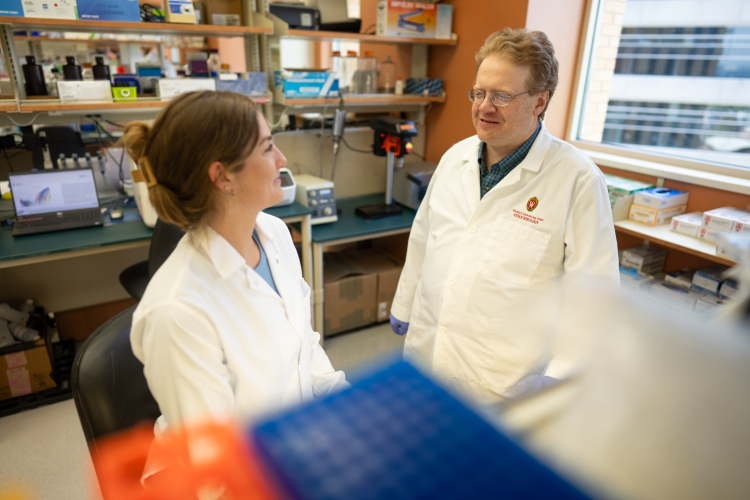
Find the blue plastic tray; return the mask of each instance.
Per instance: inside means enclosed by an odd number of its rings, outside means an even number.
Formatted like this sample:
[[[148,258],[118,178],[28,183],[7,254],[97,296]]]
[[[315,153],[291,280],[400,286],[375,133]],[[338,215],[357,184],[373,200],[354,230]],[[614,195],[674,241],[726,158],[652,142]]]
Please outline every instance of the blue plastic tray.
[[[589,498],[539,462],[461,403],[406,363],[398,363],[354,385],[351,389],[316,402],[249,431],[256,450],[288,498],[312,500],[427,499],[449,498],[462,499],[552,499],[560,500]]]

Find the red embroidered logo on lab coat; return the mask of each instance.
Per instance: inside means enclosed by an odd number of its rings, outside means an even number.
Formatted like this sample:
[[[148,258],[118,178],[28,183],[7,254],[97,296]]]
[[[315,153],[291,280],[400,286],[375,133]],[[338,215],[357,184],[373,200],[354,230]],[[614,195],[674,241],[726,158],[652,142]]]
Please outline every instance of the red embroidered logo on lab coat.
[[[538,205],[539,202],[537,197],[533,197],[528,200],[526,207],[529,212],[533,211]]]

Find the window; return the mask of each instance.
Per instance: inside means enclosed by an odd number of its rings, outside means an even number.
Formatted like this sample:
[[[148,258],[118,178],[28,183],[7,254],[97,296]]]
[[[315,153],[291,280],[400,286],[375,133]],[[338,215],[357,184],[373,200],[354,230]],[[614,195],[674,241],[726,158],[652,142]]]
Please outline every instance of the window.
[[[750,173],[750,22],[746,0],[592,0],[586,48],[571,135],[573,140],[619,148],[620,154],[643,153],[675,159],[692,160],[708,164],[742,169]]]

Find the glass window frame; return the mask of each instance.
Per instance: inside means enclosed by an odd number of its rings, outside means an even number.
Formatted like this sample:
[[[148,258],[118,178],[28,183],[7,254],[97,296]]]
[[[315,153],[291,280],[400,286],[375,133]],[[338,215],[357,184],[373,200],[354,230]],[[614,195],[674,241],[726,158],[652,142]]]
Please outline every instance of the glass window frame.
[[[731,165],[684,158],[637,150],[620,145],[605,144],[582,140],[577,138],[582,116],[583,107],[587,96],[587,84],[589,69],[593,70],[592,60],[595,54],[596,42],[606,0],[587,0],[583,23],[571,105],[568,120],[566,141],[585,152],[602,153],[619,157],[616,168],[626,169],[628,160],[633,160],[633,171],[643,172],[642,162],[647,162],[651,164],[647,170],[653,170],[652,175],[667,178],[675,178],[673,167],[696,171],[697,178],[715,175],[746,180],[750,180],[750,169]],[[665,165],[661,173],[658,165]],[[605,160],[600,166],[609,166]],[[737,191],[746,192],[745,188]]]

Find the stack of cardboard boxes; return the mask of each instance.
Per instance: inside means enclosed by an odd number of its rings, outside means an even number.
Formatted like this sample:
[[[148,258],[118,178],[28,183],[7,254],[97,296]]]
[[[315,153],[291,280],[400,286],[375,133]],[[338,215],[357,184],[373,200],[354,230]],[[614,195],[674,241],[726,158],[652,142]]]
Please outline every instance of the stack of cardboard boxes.
[[[346,252],[326,253],[324,257],[324,335],[326,336],[346,331],[389,319],[391,306],[403,265],[400,259],[384,251],[376,249],[368,249]]]

